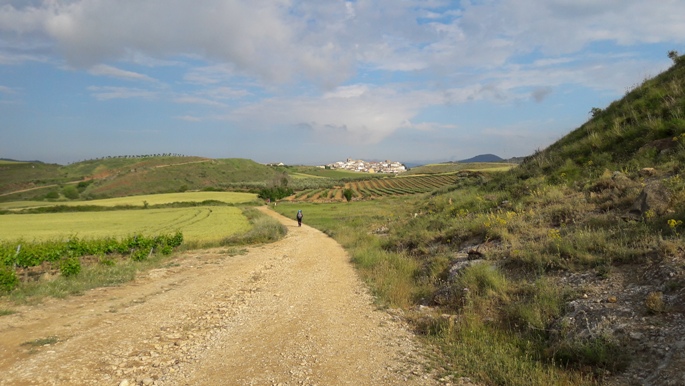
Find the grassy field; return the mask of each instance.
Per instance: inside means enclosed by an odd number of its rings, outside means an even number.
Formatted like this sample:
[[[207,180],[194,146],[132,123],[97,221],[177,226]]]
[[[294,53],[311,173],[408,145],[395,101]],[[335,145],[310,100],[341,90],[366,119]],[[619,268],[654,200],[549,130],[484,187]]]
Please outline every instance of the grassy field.
[[[256,194],[236,192],[186,192],[182,193],[173,193],[133,196],[121,197],[116,198],[84,201],[60,201],[56,202],[46,201],[16,201],[0,203],[0,210],[12,210],[35,207],[40,207],[60,205],[72,206],[87,205],[111,207],[128,205],[143,207],[146,203],[149,205],[158,205],[179,202],[201,202],[211,200],[234,204],[250,202],[256,199]]]
[[[516,164],[496,162],[477,162],[475,163],[452,163],[430,164],[420,166],[410,169],[405,175],[437,174],[452,173],[454,172],[465,171],[498,172],[507,171],[517,166]]]
[[[227,206],[213,206],[211,207],[201,207],[95,212],[51,213],[41,214],[10,214],[0,216],[0,240],[11,241],[22,239],[30,241],[51,240],[76,236],[80,238],[123,237],[135,234],[151,235],[172,233],[181,230],[186,241],[204,242],[217,241],[233,234],[246,231],[251,227],[239,208]]]

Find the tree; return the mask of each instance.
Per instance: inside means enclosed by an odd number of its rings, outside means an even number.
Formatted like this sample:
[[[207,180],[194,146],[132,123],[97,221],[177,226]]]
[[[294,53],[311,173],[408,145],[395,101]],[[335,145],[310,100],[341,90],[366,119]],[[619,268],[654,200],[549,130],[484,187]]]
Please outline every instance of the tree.
[[[349,202],[350,202],[353,196],[354,192],[352,189],[348,188],[343,191],[343,195],[348,203]]]
[[[668,57],[672,60],[674,64],[677,64],[679,60],[680,56],[677,50],[672,50],[668,52]]]
[[[590,111],[590,113],[593,118],[597,117],[603,110],[601,108],[593,107]]]
[[[272,201],[276,201],[283,198],[294,194],[293,189],[288,187],[289,181],[289,175],[285,171],[283,172],[274,174],[274,175],[270,182],[267,183],[267,187],[260,190],[258,197],[264,199],[269,199]]]
[[[77,188],[73,185],[68,185],[63,188],[62,193],[65,197],[72,200],[77,199],[79,198],[80,194]]]

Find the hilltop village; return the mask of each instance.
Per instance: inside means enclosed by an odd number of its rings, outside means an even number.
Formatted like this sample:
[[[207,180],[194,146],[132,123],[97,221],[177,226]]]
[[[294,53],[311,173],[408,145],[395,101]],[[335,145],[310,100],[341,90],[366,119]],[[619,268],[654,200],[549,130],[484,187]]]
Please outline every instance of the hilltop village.
[[[352,171],[371,173],[395,173],[395,174],[404,172],[408,169],[401,162],[387,160],[378,162],[372,161],[356,160],[349,158],[345,161],[340,161],[325,165],[325,168],[330,169],[340,169]]]

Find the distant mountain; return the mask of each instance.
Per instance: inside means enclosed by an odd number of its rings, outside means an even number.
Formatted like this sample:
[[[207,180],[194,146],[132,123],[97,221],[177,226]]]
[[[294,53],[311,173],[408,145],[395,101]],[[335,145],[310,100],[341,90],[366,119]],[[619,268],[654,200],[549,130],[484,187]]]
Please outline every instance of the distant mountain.
[[[465,163],[486,162],[500,162],[505,160],[503,159],[498,156],[491,154],[482,154],[484,155],[479,155],[468,159],[457,161],[459,163]]]

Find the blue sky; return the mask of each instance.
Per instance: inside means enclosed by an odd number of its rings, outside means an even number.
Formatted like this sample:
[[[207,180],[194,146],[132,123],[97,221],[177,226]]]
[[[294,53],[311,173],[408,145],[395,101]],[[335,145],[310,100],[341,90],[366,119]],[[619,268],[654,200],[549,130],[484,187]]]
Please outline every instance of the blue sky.
[[[0,157],[64,164],[103,156],[175,153],[216,158],[249,158],[263,163],[321,164],[349,158],[382,159],[416,162],[463,159],[490,152],[505,158],[528,155],[549,145],[587,120],[592,107],[604,107],[647,78],[656,75],[670,66],[669,50],[685,51],[684,0],[489,0],[467,1],[415,0],[303,0],[0,0]]]

